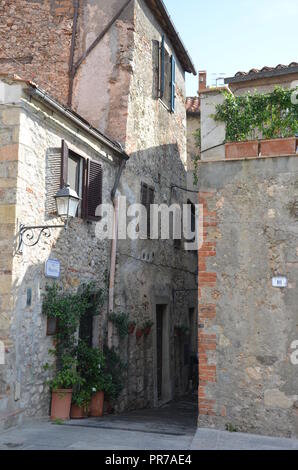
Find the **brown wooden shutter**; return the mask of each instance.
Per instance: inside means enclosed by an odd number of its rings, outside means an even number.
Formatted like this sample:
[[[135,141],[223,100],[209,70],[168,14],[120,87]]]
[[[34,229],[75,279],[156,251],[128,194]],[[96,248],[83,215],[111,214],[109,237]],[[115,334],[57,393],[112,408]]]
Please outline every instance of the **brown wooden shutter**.
[[[63,140],[62,139],[61,154],[61,180],[60,185],[62,189],[68,182],[68,164],[69,150],[67,145],[65,141]]]
[[[47,156],[46,165],[46,195],[45,210],[47,215],[51,215],[56,213],[56,207],[55,194],[59,191],[61,183],[61,154],[57,151],[53,152],[48,152]]]
[[[92,160],[88,160],[87,175],[87,183],[85,191],[86,197],[86,201],[85,217],[90,220],[97,220],[101,218],[95,215],[97,207],[102,204],[102,177],[103,179],[102,165]]]
[[[151,221],[150,220],[150,207],[154,202],[154,188],[150,187],[146,184],[142,182],[141,189],[141,204],[145,206],[147,211],[147,237],[150,238]]]

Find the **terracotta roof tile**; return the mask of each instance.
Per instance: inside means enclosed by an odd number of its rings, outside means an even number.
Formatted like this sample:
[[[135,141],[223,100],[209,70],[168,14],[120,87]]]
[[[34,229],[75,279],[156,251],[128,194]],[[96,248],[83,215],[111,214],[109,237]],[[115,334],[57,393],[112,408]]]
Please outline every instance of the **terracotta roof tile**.
[[[265,66],[261,69],[254,68],[247,72],[240,71],[236,73],[234,77],[228,78],[224,81],[227,83],[234,78],[245,78],[249,79],[251,75],[252,78],[257,78],[258,75],[264,73],[272,72],[273,76],[275,71],[276,72],[277,72],[281,70],[287,71],[287,68],[290,73],[292,68],[297,68],[298,66],[298,62],[292,62],[288,65],[279,64],[275,67],[273,67]]]
[[[200,98],[198,97],[187,97],[186,100],[186,112],[188,113],[195,114],[199,114],[200,112]]]

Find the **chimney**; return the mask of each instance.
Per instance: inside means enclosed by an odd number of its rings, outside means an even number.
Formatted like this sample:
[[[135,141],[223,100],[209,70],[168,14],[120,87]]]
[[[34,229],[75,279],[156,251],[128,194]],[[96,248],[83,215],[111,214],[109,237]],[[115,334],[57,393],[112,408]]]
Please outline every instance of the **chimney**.
[[[205,91],[207,88],[207,71],[199,71],[199,93]]]

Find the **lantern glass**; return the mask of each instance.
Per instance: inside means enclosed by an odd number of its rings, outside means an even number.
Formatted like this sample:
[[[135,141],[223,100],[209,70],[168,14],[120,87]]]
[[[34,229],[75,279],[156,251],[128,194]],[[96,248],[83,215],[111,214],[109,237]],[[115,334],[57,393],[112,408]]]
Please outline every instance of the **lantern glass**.
[[[59,217],[67,217],[68,215],[68,197],[58,197],[56,198],[57,212]]]
[[[77,213],[79,203],[79,199],[78,198],[70,197],[69,200],[69,205],[68,216],[71,217],[75,217]]]
[[[66,217],[67,219],[71,217],[76,217],[77,212],[80,199],[76,192],[67,184],[65,187],[58,191],[55,197],[56,201],[57,211],[59,217]]]

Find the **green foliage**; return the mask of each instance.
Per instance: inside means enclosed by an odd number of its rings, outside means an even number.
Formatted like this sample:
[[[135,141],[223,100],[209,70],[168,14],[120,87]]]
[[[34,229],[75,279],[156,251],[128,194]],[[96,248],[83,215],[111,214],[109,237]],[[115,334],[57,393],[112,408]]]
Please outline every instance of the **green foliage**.
[[[76,294],[63,292],[62,288],[55,284],[46,287],[46,292],[43,301],[43,313],[49,318],[55,318],[58,323],[58,331],[55,337],[55,349],[48,352],[57,358],[56,364],[48,365],[43,366],[45,370],[52,368],[56,371],[53,379],[47,382],[52,390],[59,388],[74,388],[80,391],[87,390],[83,388],[86,383],[79,367],[77,353],[77,333],[79,326],[81,317],[85,314],[86,310],[92,308],[95,314],[97,314],[98,307],[103,303],[103,290],[96,291],[94,283],[83,285]]]
[[[198,171],[199,163],[201,160],[201,154],[197,155],[193,155],[192,157],[193,167],[194,165],[193,182],[194,186],[196,186],[197,185],[199,180],[198,177]],[[201,152],[201,129],[197,129],[194,133],[193,135],[194,135],[196,145]]]
[[[127,364],[123,363],[114,348],[110,349],[106,347],[104,349],[104,353],[106,360],[105,371],[107,378],[109,375],[109,385],[106,389],[106,393],[107,397],[113,400],[117,399],[123,388],[124,372],[127,368]]]
[[[63,355],[60,359],[60,367],[52,380],[47,381],[48,385],[49,385],[51,390],[64,389],[71,389],[75,386],[79,386],[83,384],[83,381],[79,374],[77,370],[77,361],[74,357],[67,355]],[[55,368],[55,365],[49,366],[47,363],[44,368],[45,369]]]
[[[152,321],[148,320],[149,321],[145,321],[143,325],[143,328],[144,330],[148,328],[151,328],[154,324]]]
[[[79,390],[74,392],[72,396],[72,403],[82,408],[87,409],[89,405],[91,400],[92,392],[88,387],[83,387]]]
[[[235,96],[226,92],[224,103],[217,106],[214,120],[226,123],[226,142],[232,142],[251,140],[255,139],[260,135],[265,139],[291,137],[298,133],[298,106],[292,103],[291,100],[293,89],[285,89],[281,87],[276,87],[272,93],[266,94],[262,94],[256,91],[254,94],[248,93],[242,96]]]
[[[232,424],[230,423],[228,423],[225,425],[226,431],[233,433],[238,432],[237,428]]]
[[[112,313],[110,314],[109,315],[109,319],[116,327],[120,338],[122,339],[126,337],[129,333],[129,324],[130,326],[129,316],[127,313],[123,313],[115,314],[117,313]]]
[[[79,341],[77,350],[78,370],[79,374],[83,379],[85,384],[85,388],[91,392],[106,391],[110,389],[110,385],[111,379],[110,375],[105,371],[105,358],[103,352],[97,348],[92,348],[87,345],[84,341]]]

